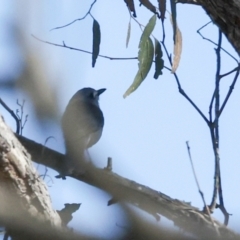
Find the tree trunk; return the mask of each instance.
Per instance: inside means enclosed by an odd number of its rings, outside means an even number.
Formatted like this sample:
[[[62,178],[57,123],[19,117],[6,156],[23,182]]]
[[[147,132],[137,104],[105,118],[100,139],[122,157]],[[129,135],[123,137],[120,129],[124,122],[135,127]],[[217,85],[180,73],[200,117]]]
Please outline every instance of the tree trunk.
[[[176,2],[180,3],[184,3],[201,5],[206,12],[214,23],[218,26],[220,30],[224,33],[226,37],[238,54],[240,54],[240,0],[179,0]]]

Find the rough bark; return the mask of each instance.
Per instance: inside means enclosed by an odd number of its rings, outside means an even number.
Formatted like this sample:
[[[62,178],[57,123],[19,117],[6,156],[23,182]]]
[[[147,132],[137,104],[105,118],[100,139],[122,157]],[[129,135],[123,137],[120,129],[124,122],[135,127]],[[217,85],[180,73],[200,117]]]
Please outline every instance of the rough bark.
[[[0,216],[6,216],[1,222],[8,219],[8,223],[24,216],[24,218],[35,218],[41,222],[46,222],[51,226],[58,228],[61,226],[61,220],[57,212],[52,208],[51,201],[46,185],[35,170],[32,164],[31,157],[9,128],[5,124],[2,117],[0,115],[0,203]]]
[[[1,203],[0,208],[0,223],[7,224],[14,219],[15,221],[22,216],[27,214],[30,219],[33,218],[44,223],[59,227],[61,223],[59,216],[51,207],[51,201],[45,185],[34,169],[31,163],[31,159],[38,163],[43,164],[48,167],[50,167],[58,172],[62,172],[63,163],[65,156],[42,145],[21,136],[17,136],[20,141],[20,143],[15,137],[11,130],[5,124],[2,118],[0,118],[0,199]],[[120,176],[109,170],[96,169],[92,167],[84,175],[75,172],[69,176],[82,181],[106,191],[112,195],[112,199],[107,203],[110,205],[118,202],[125,203],[129,203],[151,214],[158,220],[160,219],[160,214],[173,221],[176,226],[178,226],[185,231],[193,234],[197,237],[204,239],[212,238],[227,239],[240,239],[239,235],[233,232],[217,221],[213,219],[214,227],[210,221],[209,216],[200,210],[186,203],[168,196],[160,192]],[[22,236],[16,239],[23,239],[22,234],[26,232],[21,232],[22,227],[17,232],[15,227],[15,236]],[[143,230],[142,226],[135,233]]]
[[[0,204],[0,226],[5,226],[7,231],[6,239],[10,236],[14,240],[48,240],[57,239],[61,240],[66,239],[70,240],[87,239],[100,239],[93,237],[84,235],[76,234],[72,231],[62,226],[59,216],[56,211],[51,208],[51,201],[46,186],[33,167],[30,155],[13,134],[10,128],[7,127],[0,114]],[[160,227],[155,227],[146,222],[141,221],[138,217],[132,215],[132,222],[131,229],[126,230],[126,236],[121,239],[130,239],[134,240],[145,239],[191,239],[191,237],[185,236],[182,233],[169,231]],[[39,162],[51,167],[56,170],[61,170],[61,163],[64,158],[62,154],[56,152],[49,149],[43,151],[44,147],[29,140],[18,136],[25,144],[29,143],[29,148],[32,152],[33,157]],[[107,178],[108,171],[102,171]],[[69,214],[65,220],[65,224],[69,219]],[[66,211],[63,208],[59,213]],[[95,178],[91,181],[96,182]],[[80,206],[73,206],[77,208]],[[108,178],[107,180],[112,180]]]
[[[202,6],[213,22],[214,23],[218,26],[225,35],[228,40],[234,48],[239,55],[240,53],[240,40],[239,42],[240,36],[240,0],[180,0],[176,1],[179,3],[196,4]]]
[[[69,176],[104,190],[111,194],[112,198],[108,203],[109,205],[118,202],[127,202],[153,215],[158,220],[160,215],[162,215],[173,221],[176,226],[203,239],[215,238],[224,239],[240,239],[240,235],[236,234],[214,219],[213,220],[215,226],[213,226],[207,215],[199,209],[181,201],[170,197],[162,193],[128,179],[122,177],[116,174],[111,171],[92,168],[83,175],[76,172]],[[62,163],[64,160],[64,155],[43,146],[35,142],[21,136],[18,136],[19,139],[31,154],[34,161],[49,167],[59,172],[62,172]],[[44,154],[38,154],[43,151],[41,150],[44,149]],[[221,233],[219,237],[217,232]]]

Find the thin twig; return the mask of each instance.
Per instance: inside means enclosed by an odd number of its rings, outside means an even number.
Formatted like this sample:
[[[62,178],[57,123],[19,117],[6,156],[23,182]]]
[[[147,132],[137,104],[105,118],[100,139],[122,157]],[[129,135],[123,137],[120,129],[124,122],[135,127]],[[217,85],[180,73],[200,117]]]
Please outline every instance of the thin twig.
[[[83,52],[88,54],[92,54],[92,52],[76,48],[68,46],[63,42],[63,44],[58,44],[47,41],[42,40],[37,37],[33,35],[32,36],[32,37],[41,42],[51,45],[59,47],[66,48],[72,50]],[[100,55],[100,54],[97,56],[111,60],[135,60],[138,58],[136,57],[122,58],[108,57],[110,56]]]
[[[225,77],[231,74],[236,71],[237,71],[236,75],[235,75],[233,83],[230,87],[229,91],[222,105],[222,106],[219,111],[218,116],[220,117],[221,114],[227,102],[229,97],[230,97],[231,93],[232,92],[237,79],[237,77],[239,73],[240,68],[240,64],[239,63],[238,67],[237,67],[230,71],[224,74],[219,75],[219,77],[220,79]],[[216,90],[214,90],[211,100],[209,107],[209,117],[211,123],[212,121],[212,106],[214,101],[215,95]]]
[[[212,224],[216,230],[216,231],[219,236],[219,232],[215,225],[211,216],[211,214],[209,208],[206,203],[203,192],[201,190],[200,186],[196,173],[193,162],[190,149],[189,143],[187,140],[186,142],[188,154],[192,169],[195,181],[200,195],[202,199],[204,205],[204,209],[206,209],[207,213]]]
[[[233,73],[234,72],[239,70],[240,69],[240,65],[238,62],[238,67],[237,67],[230,71],[226,73],[219,76],[221,78],[225,77]]]
[[[215,116],[214,125],[210,126],[210,128],[213,128],[213,132],[214,136],[213,141],[213,145],[215,149],[214,151],[215,155],[215,166],[214,181],[214,185],[213,198],[210,206],[211,210],[216,208],[216,201],[217,195],[219,192],[219,188],[221,188],[220,183],[220,166],[219,145],[219,124],[218,126],[219,119],[218,114],[219,116],[220,96],[220,92],[219,94],[220,88],[220,80],[221,60],[221,53],[222,37],[222,33],[220,29],[219,30],[219,34],[217,47],[216,51],[217,61],[217,66],[215,80],[215,88],[214,92],[215,92],[214,96],[215,102]]]
[[[218,191],[217,191],[218,189],[214,186],[219,184],[218,183],[217,181],[219,180],[218,178],[216,179],[214,178],[214,185],[212,201],[210,205],[209,206],[210,211],[213,212],[216,206],[217,196]],[[215,162],[215,172],[216,172],[216,161],[217,162],[216,158],[218,154],[217,155],[217,150],[215,146],[215,141],[214,126],[209,126],[211,138],[212,145],[215,159],[214,158]],[[214,176],[217,174],[215,173],[214,172]]]
[[[175,71],[173,74],[177,83],[180,94],[182,94],[191,104],[204,120],[209,126],[209,121],[203,113],[198,107],[185,92],[182,88],[178,77]],[[164,39],[165,41],[165,33],[164,24],[162,25],[163,27],[163,37],[161,42],[166,54],[170,64],[172,67],[172,61],[171,56],[168,51],[165,44]]]
[[[205,24],[197,30],[197,34],[198,32],[200,35],[200,31],[211,23],[213,22],[211,21],[209,21],[209,22]]]
[[[17,104],[20,108],[20,110],[16,109],[18,110],[16,110],[16,114],[20,122],[20,135],[22,135],[24,127],[28,119],[28,115],[29,114],[25,115],[25,119],[23,122],[24,109],[25,101],[24,99],[22,103],[20,103],[17,99]],[[20,115],[18,114],[19,112],[20,111]]]
[[[215,118],[214,125],[209,126],[210,130],[212,143],[214,150],[215,162],[214,183],[214,187],[212,199],[210,206],[211,211],[212,211],[216,208],[217,194],[219,193],[220,183],[219,181],[220,177],[220,166],[219,145],[219,128],[218,124],[219,120],[218,116],[219,114],[220,96],[219,92],[220,88],[220,79],[221,59],[221,52],[222,34],[220,29],[219,31],[219,35],[217,47],[216,51],[217,65],[215,79],[215,88],[213,96],[215,101]]]
[[[131,18],[138,24],[142,32],[144,30],[142,28],[146,27],[145,26],[139,22],[139,21],[130,14]]]
[[[210,42],[216,46],[218,46],[218,44],[211,40],[212,39],[207,38],[203,35],[202,35],[200,31],[212,22],[211,20],[210,22],[209,22],[201,27],[201,28],[198,29],[197,32],[203,39]],[[238,60],[231,54],[226,50],[225,49],[221,47],[222,52],[223,51],[238,63]]]
[[[69,26],[77,21],[80,21],[86,18],[88,14],[92,14],[90,13],[91,11],[93,6],[96,2],[98,0],[94,0],[92,4],[91,3],[90,7],[88,11],[82,18],[76,19],[69,23],[65,25],[51,29],[50,31],[56,30],[62,28]]]
[[[240,69],[239,67],[236,73],[232,83],[229,88],[229,90],[226,96],[226,97],[223,102],[222,106],[221,106],[218,115],[219,113],[219,117],[220,117],[225,107],[227,102],[228,102],[229,97],[230,97],[233,90],[236,82],[238,78],[240,70]],[[239,65],[240,67],[240,62]]]
[[[14,119],[16,123],[16,133],[19,134],[20,134],[20,121],[19,119],[13,110],[10,109],[4,101],[0,98],[0,103],[10,114]]]
[[[209,120],[211,124],[212,122],[212,108],[215,97],[215,90],[214,88],[214,92],[213,92],[209,107]]]
[[[220,106],[220,83],[221,77],[220,73],[221,65],[221,50],[222,50],[221,46],[222,42],[222,33],[220,29],[219,31],[218,46],[216,50],[217,62],[217,66],[215,80],[214,101],[215,99],[215,118],[214,122],[215,123],[210,126],[209,126],[211,134],[212,144],[214,149],[215,161],[214,185],[213,196],[212,201],[210,207],[211,210],[215,209],[218,206],[218,207],[222,212],[224,216],[224,224],[227,225],[229,220],[229,215],[225,208],[224,203],[222,190],[221,177],[220,164],[219,143],[219,120],[220,116],[219,112]],[[217,193],[219,197],[219,205],[217,205],[216,201],[217,199]]]

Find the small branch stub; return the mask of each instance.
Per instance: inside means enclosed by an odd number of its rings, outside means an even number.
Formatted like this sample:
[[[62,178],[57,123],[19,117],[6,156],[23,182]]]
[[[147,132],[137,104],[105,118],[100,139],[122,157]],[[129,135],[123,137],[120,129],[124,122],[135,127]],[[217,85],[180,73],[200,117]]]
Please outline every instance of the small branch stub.
[[[111,171],[112,171],[112,159],[113,158],[109,157],[108,156],[107,165],[104,169],[104,170]]]

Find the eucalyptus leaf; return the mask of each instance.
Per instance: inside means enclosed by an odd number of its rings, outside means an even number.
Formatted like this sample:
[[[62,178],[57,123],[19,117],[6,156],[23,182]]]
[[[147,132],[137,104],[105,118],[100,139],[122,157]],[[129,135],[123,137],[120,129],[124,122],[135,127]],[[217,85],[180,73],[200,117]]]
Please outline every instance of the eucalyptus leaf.
[[[125,98],[131,94],[131,93],[137,89],[146,77],[151,67],[153,59],[154,51],[153,43],[150,37],[145,41],[145,42],[140,45],[139,54],[138,52],[139,67],[138,71],[135,77],[133,82],[129,88],[127,90],[123,96]]]
[[[92,56],[92,67],[94,67],[96,62],[96,60],[99,54],[100,48],[101,37],[100,26],[98,22],[94,19],[93,24],[93,39]]]
[[[150,36],[155,26],[157,17],[156,17],[155,13],[150,19],[148,23],[145,27],[140,39],[139,46],[140,49],[140,45],[146,41]]]

